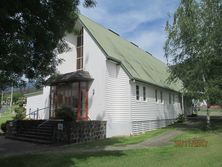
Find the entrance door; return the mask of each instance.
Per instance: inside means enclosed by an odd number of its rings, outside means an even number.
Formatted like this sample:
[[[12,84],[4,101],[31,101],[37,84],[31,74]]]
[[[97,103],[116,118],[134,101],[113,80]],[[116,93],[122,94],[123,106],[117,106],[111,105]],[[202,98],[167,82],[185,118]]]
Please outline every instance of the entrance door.
[[[60,108],[64,106],[70,107],[72,110],[76,112],[78,121],[79,120],[87,120],[88,118],[88,86],[87,82],[72,82],[74,83],[70,83],[54,86],[51,87],[50,99],[50,118],[56,117],[55,116],[56,109]]]

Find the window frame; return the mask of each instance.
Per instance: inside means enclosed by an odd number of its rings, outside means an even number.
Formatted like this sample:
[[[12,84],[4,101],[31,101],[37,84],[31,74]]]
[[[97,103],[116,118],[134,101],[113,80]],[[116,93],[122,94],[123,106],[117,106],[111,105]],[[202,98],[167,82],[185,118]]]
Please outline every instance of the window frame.
[[[175,104],[175,94],[174,93],[172,94],[173,98],[173,104]]]
[[[139,101],[140,99],[140,90],[138,89],[140,89],[139,85],[136,85],[136,100]]]
[[[169,104],[172,104],[171,93],[169,93]]]
[[[83,36],[83,27],[80,31],[80,33],[77,37],[77,41],[76,52],[76,67],[77,71],[82,70],[83,70],[83,49],[84,43],[83,39],[84,41]],[[80,43],[79,41],[80,38]]]
[[[155,101],[158,102],[158,91],[159,90],[155,89]]]
[[[164,103],[163,98],[163,91],[161,89],[160,94],[160,103],[163,104]]]
[[[146,88],[147,87],[143,86],[143,101],[147,101],[146,92]]]

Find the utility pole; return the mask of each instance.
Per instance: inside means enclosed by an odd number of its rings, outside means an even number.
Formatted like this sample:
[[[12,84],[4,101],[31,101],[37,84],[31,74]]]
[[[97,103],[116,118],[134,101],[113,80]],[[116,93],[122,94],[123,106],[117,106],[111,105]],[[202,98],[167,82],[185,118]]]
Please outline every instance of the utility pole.
[[[12,112],[12,108],[13,98],[13,85],[11,88],[11,94],[10,107],[11,112]]]

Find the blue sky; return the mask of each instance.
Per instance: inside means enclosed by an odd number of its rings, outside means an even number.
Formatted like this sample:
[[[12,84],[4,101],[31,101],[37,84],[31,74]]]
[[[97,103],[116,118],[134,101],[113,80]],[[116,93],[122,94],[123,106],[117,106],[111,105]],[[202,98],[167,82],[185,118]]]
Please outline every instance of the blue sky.
[[[102,24],[104,26],[113,30],[118,33],[122,37],[137,44],[141,48],[151,53],[156,57],[165,62],[163,47],[166,39],[165,26],[166,22],[169,18],[169,15],[173,15],[174,12],[179,4],[179,0],[117,0],[96,0],[97,4],[95,8],[84,8],[80,5],[80,12],[98,23]]]

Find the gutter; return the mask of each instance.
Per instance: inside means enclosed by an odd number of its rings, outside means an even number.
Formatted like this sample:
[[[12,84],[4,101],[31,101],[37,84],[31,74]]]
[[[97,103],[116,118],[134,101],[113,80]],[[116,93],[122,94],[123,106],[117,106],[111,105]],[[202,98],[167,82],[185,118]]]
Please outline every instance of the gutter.
[[[147,84],[157,87],[158,87],[172,91],[176,92],[179,93],[177,92],[182,93],[181,91],[172,89],[168,87],[164,87],[159,85],[148,82],[147,81],[136,78],[135,79],[131,79],[134,83],[135,81]]]

